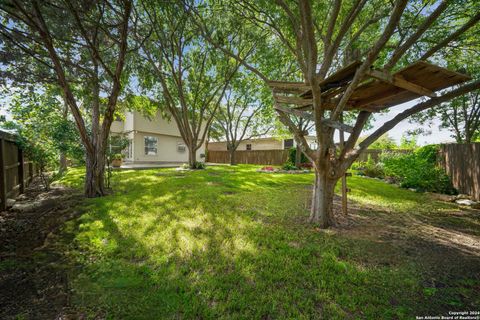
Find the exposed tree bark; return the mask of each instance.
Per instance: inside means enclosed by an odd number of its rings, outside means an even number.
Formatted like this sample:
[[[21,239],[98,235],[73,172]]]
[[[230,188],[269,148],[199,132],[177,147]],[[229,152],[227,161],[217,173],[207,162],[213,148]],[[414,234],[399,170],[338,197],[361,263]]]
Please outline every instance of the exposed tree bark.
[[[197,161],[196,156],[196,150],[193,148],[189,146],[187,146],[189,152],[188,155],[189,156],[188,160],[190,168],[194,168]]]
[[[87,197],[97,197],[105,195],[105,151],[97,150],[93,153],[87,153],[86,158],[86,172],[84,192]]]
[[[60,151],[59,160],[59,173],[62,174],[67,171],[67,159],[66,155],[64,151]]]
[[[299,145],[297,145],[296,148],[295,153],[295,167],[300,168],[301,164],[302,155],[302,151]]]
[[[236,161],[235,152],[237,151],[231,148],[229,151],[230,159],[230,165],[232,165],[232,166],[237,164]]]
[[[322,228],[327,228],[334,225],[333,208],[333,200],[336,182],[339,180],[329,176],[328,172],[328,168],[320,169],[316,167],[314,184],[312,194],[312,199],[310,211],[310,222],[317,224]]]
[[[59,159],[59,173],[62,174],[67,171],[67,157],[65,151],[61,150],[60,152]],[[63,109],[62,117],[64,121],[66,121],[68,116],[68,105],[65,105]]]

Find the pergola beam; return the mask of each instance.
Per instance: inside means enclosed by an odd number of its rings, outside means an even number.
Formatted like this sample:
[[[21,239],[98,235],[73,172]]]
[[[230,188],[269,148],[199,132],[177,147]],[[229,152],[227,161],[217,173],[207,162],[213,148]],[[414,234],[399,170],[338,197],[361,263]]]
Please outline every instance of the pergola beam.
[[[417,94],[421,96],[436,97],[436,94],[432,91],[424,87],[418,85],[406,80],[406,79],[399,75],[392,75],[386,71],[376,70],[369,70],[366,75],[379,80],[388,83],[392,85],[409,91]]]

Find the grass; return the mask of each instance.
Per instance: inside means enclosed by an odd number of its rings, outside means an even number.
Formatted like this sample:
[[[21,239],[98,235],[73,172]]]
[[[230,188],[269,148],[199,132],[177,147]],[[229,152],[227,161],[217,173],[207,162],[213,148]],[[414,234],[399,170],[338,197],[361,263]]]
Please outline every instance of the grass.
[[[478,306],[478,279],[466,274],[449,281],[444,288],[425,283],[431,280],[429,260],[408,256],[396,243],[354,233],[363,228],[320,230],[304,222],[307,215],[306,207],[313,178],[312,174],[298,175],[257,173],[255,166],[220,166],[201,171],[178,172],[172,169],[115,172],[113,179],[114,194],[106,197],[85,200],[83,216],[65,225],[63,237],[68,247],[68,255],[74,266],[70,274],[74,306],[91,318],[100,315],[108,319],[349,319],[409,319],[418,314],[438,314],[438,310],[469,309]],[[448,226],[461,227],[464,232],[476,233],[479,220],[453,217],[448,212],[459,210],[451,205],[432,201],[424,195],[400,189],[375,180],[352,176],[349,180],[350,197],[359,209],[358,218],[388,219],[407,223],[399,217],[407,216],[420,223],[428,218],[428,226],[445,226],[440,221],[446,219]],[[84,171],[72,168],[60,183],[81,188]],[[409,240],[418,234],[402,232]]]

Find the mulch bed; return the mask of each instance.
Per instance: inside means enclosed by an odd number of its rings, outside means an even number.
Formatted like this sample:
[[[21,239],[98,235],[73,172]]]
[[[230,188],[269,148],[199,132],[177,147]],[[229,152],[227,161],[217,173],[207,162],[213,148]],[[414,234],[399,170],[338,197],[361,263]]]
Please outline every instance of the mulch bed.
[[[34,181],[25,193],[18,198],[13,207],[6,211],[0,213],[0,319],[67,319],[72,317],[66,316],[69,303],[68,285],[66,269],[67,264],[60,250],[56,250],[54,245],[49,241],[65,222],[79,214],[72,208],[81,201],[82,196],[72,190],[61,187],[55,187],[47,192],[43,191],[38,181]]]

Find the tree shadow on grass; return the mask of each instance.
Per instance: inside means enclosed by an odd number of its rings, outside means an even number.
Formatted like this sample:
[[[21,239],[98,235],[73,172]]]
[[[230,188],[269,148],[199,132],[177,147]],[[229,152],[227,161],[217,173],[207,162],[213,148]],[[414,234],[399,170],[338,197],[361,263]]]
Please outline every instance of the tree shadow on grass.
[[[398,232],[411,223],[403,220],[391,230],[384,227],[397,216],[380,210],[366,213],[358,211],[359,223],[346,230],[336,229],[321,232],[302,222],[306,216],[305,202],[306,192],[305,185],[310,182],[311,176],[296,180],[290,177],[261,175],[254,172],[225,172],[217,168],[219,174],[211,175],[200,172],[189,172],[182,178],[154,174],[158,171],[142,172],[141,176],[125,174],[114,195],[89,201],[91,207],[72,229],[75,236],[74,247],[71,254],[78,266],[73,282],[75,306],[98,312],[109,318],[134,319],[203,318],[350,318],[404,318],[448,304],[431,290],[424,291],[430,283],[425,271],[433,262],[420,263],[422,254],[406,253],[410,243],[415,248],[426,246],[427,239],[416,240],[417,232]],[[459,308],[468,306],[473,300],[468,289],[464,300],[459,300]],[[453,282],[441,281],[448,287],[473,278],[466,276]],[[363,227],[369,231],[378,235],[355,234],[351,231]],[[390,234],[397,234],[402,243],[381,236]],[[460,252],[455,246],[449,259],[456,259]],[[453,290],[449,297],[458,296],[458,290]],[[459,271],[455,269],[445,274],[456,275]],[[385,232],[379,233],[378,228],[386,228]],[[368,225],[373,216],[376,223]]]

